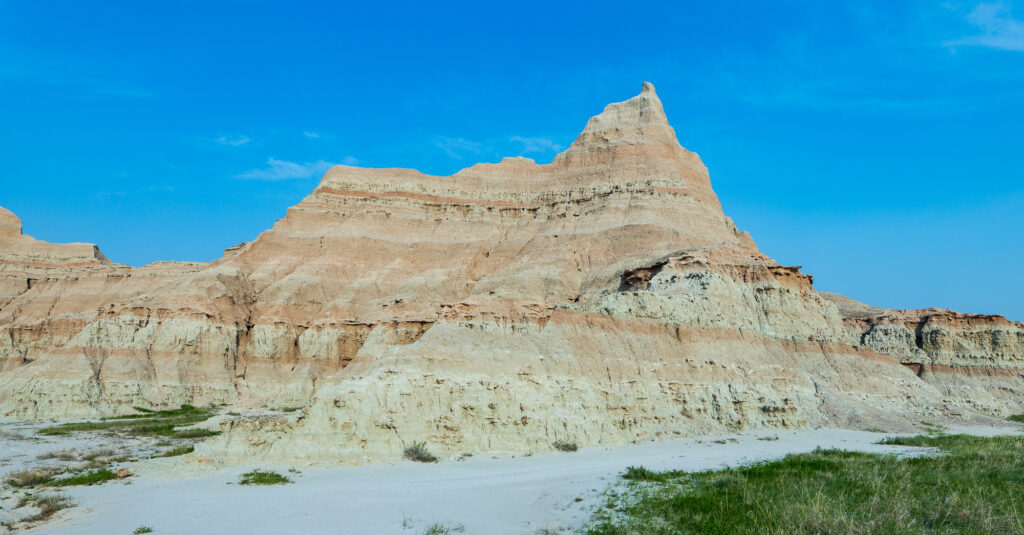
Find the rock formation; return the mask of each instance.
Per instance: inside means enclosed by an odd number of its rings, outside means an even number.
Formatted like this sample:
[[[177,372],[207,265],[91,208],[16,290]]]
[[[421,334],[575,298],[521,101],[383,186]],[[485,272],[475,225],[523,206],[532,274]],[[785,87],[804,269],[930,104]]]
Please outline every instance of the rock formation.
[[[42,244],[22,235],[16,218],[4,211],[0,241],[4,299],[0,304],[0,415],[19,418],[98,416],[130,410],[130,406],[223,403],[240,406],[307,407],[286,418],[236,419],[224,423],[225,435],[202,446],[208,454],[359,461],[394,458],[410,442],[425,440],[439,453],[542,450],[558,439],[589,446],[692,433],[768,427],[853,426],[909,427],[924,419],[982,419],[1020,405],[1019,390],[976,400],[955,396],[902,364],[904,355],[865,342],[831,302],[814,291],[810,275],[772,261],[724,215],[700,158],[680,146],[650,83],[638,97],[610,105],[590,121],[573,144],[546,166],[520,157],[470,167],[445,178],[402,169],[332,168],[313,192],[252,242],[233,247],[212,263],[159,263],[133,268],[110,263],[92,246]],[[972,353],[956,357],[969,360],[990,357]]]
[[[1009,414],[1024,414],[1024,323],[1014,322],[997,315],[964,314],[944,309],[897,310],[872,307],[837,294],[821,292],[823,296],[836,304],[852,337],[864,347],[892,357],[913,371],[923,380],[939,389],[945,396],[978,411],[1001,416]]]

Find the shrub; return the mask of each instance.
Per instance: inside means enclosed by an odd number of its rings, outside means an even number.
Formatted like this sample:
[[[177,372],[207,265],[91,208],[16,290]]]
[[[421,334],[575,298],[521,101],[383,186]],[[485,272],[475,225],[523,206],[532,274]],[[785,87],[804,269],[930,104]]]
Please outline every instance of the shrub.
[[[153,529],[149,526],[147,526],[143,525],[138,527],[133,531],[133,535],[138,535],[152,533]]]
[[[414,442],[412,446],[405,448],[403,454],[406,459],[417,462],[430,463],[434,463],[438,462],[438,458],[429,451],[426,446],[426,442]]]
[[[578,450],[578,446],[575,442],[557,441],[552,444],[554,448],[560,451],[565,452],[574,452]]]
[[[242,485],[271,485],[292,483],[290,479],[278,473],[269,471],[255,470],[242,475],[239,483]]]

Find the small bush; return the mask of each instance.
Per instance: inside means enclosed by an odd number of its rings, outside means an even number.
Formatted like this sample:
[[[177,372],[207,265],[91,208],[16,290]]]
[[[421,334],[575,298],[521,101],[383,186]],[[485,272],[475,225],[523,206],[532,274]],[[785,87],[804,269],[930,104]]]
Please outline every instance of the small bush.
[[[430,463],[434,463],[438,462],[438,458],[429,451],[426,446],[426,442],[414,442],[412,446],[405,448],[403,454],[406,459],[417,462]]]
[[[50,483],[59,470],[52,468],[38,468],[34,469],[22,470],[9,473],[6,480],[9,486],[20,488],[29,487]]]
[[[38,511],[36,514],[23,518],[22,522],[35,522],[45,520],[53,516],[57,511],[74,506],[73,500],[64,496],[55,494],[50,494],[46,495],[29,495],[24,497],[18,502],[17,507],[22,507],[29,505],[36,507]]]
[[[78,486],[99,484],[116,478],[115,473],[108,469],[99,469],[75,475],[65,478],[53,480],[50,485],[57,486]]]
[[[132,533],[134,535],[148,534],[153,532],[153,528],[144,525],[136,528]]]
[[[1012,415],[1008,417],[1008,420],[1021,423],[1024,423],[1024,414],[1020,414],[1018,415]]]
[[[554,448],[560,451],[565,452],[574,452],[578,450],[578,446],[575,442],[557,441],[552,444]]]
[[[242,475],[239,484],[244,485],[271,485],[292,483],[290,479],[282,475],[275,472],[257,470],[246,473]]]

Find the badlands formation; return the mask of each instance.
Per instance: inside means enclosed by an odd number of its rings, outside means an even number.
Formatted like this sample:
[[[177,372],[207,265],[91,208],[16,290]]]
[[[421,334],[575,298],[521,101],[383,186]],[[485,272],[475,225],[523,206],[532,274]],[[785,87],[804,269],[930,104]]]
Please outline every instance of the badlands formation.
[[[557,440],[588,446],[752,428],[834,427],[905,429],[927,422],[984,422],[1024,410],[1024,325],[996,316],[965,315],[945,310],[900,311],[879,309],[814,290],[811,276],[771,260],[725,216],[699,157],[680,146],[650,83],[639,96],[609,106],[590,121],[571,147],[544,166],[519,157],[470,167],[446,178],[403,169],[332,168],[313,192],[255,240],[228,249],[222,258],[209,263],[160,262],[137,268],[112,263],[90,244],[47,244],[22,235],[19,219],[0,208],[0,416],[20,419],[93,417],[131,412],[131,407],[224,404],[238,409],[303,407],[285,416],[227,418],[221,436],[199,446],[204,456],[357,462],[395,459],[412,442],[426,441],[431,450],[449,458],[463,453],[547,450]]]

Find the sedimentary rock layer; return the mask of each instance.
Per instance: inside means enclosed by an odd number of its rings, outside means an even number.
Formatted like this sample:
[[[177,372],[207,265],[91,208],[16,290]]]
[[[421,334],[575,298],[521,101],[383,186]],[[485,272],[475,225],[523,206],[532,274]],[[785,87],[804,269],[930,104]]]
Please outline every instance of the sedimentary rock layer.
[[[981,418],[975,409],[996,413],[1008,406],[1002,398],[983,401],[983,407],[950,397],[885,352],[867,347],[854,338],[834,305],[813,290],[811,277],[770,259],[724,215],[700,158],[680,146],[652,86],[645,83],[641,94],[593,117],[573,144],[546,166],[521,157],[472,166],[446,178],[402,169],[332,168],[313,192],[270,229],[211,263],[159,263],[137,268],[111,264],[95,251],[89,264],[69,251],[40,263],[11,243],[27,243],[13,214],[4,216],[0,251],[12,280],[0,311],[0,415],[25,418],[105,415],[140,405],[226,403],[241,406],[308,407],[285,419],[235,419],[225,424],[226,435],[205,445],[207,453],[347,460],[390,459],[411,442],[424,440],[441,453],[538,450],[560,439],[591,445],[715,430],[832,425],[901,427],[924,419]]]
[[[823,296],[836,304],[844,317],[844,322],[852,337],[864,347],[891,356],[913,371],[923,380],[939,389],[944,396],[977,410],[1001,416],[1024,413],[1024,324],[996,315],[966,314],[944,309],[895,310],[873,307],[836,294],[822,292]]]

